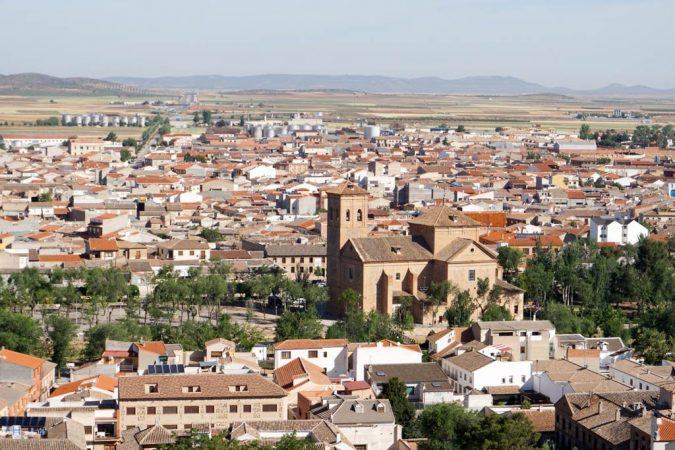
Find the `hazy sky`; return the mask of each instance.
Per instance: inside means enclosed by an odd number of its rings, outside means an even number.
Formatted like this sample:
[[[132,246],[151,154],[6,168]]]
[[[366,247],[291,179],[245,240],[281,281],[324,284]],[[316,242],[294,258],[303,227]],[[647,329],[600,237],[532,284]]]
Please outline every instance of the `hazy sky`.
[[[650,85],[654,87],[675,87],[675,60],[674,49],[675,0],[266,0],[262,1],[206,0],[0,0],[2,43],[0,47],[0,73],[38,72],[61,76],[150,76],[204,74],[241,75],[267,73],[326,74],[372,74],[407,77],[430,76],[453,78],[476,75],[510,75],[551,86],[594,88],[613,82]]]

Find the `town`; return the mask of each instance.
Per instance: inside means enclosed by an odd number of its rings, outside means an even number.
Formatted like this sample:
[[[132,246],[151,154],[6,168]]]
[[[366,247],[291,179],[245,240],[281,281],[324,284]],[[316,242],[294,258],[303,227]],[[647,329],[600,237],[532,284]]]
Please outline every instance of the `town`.
[[[652,57],[670,52],[667,19],[675,6],[654,0],[660,13],[649,17],[631,2],[514,2],[434,2],[433,7],[403,0],[344,1],[339,7],[291,2],[185,4],[164,0],[161,9],[124,0],[108,5],[72,0],[51,3],[38,0],[2,6],[7,45],[0,47],[5,74],[0,75],[0,450],[674,450],[675,438],[675,86],[668,86],[674,63]]]

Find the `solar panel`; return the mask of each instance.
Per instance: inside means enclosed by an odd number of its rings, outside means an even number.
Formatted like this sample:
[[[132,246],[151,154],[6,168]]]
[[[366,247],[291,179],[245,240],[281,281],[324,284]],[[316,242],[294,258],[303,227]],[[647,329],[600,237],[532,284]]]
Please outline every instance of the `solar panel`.
[[[11,416],[6,416],[4,417],[0,417],[0,427],[10,427],[15,425],[19,425],[23,428],[27,428],[31,429],[36,428],[45,428],[46,417],[33,417]]]
[[[185,373],[185,369],[183,364],[158,364],[154,365],[149,365],[147,369],[148,374],[176,374]]]

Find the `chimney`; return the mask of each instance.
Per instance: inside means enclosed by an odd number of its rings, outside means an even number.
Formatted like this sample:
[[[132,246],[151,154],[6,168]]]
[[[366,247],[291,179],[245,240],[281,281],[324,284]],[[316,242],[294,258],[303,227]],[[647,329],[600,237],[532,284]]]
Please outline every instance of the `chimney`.
[[[619,408],[617,408],[615,412],[615,421],[620,421],[621,419],[621,409]]]
[[[600,401],[598,403],[598,414],[602,413],[603,409],[603,403],[604,402]]]

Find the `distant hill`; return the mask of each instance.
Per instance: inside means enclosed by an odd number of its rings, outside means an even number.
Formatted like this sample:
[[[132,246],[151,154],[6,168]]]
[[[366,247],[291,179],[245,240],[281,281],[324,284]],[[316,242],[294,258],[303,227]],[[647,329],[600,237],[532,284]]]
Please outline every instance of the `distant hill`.
[[[124,95],[137,95],[145,93],[144,89],[134,86],[130,86],[111,81],[88,78],[62,78],[36,73],[22,73],[9,75],[0,75],[0,95],[11,95],[15,94],[30,95]]]
[[[145,78],[139,77],[111,77],[106,80],[147,89],[183,89],[239,91],[246,90],[342,90],[376,93],[468,94],[509,95],[553,94],[562,95],[632,96],[675,95],[675,89],[657,89],[644,86],[628,86],[613,84],[603,88],[592,90],[575,90],[562,87],[549,87],[508,76],[475,76],[449,80],[436,77],[401,78],[371,75],[305,75],[266,74],[246,76],[201,75],[190,76]]]

